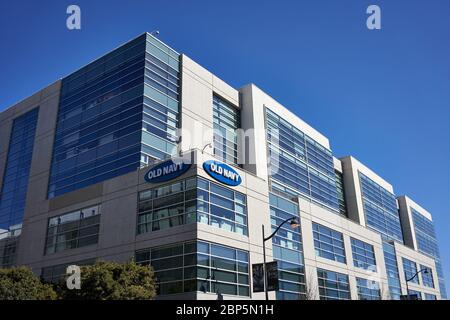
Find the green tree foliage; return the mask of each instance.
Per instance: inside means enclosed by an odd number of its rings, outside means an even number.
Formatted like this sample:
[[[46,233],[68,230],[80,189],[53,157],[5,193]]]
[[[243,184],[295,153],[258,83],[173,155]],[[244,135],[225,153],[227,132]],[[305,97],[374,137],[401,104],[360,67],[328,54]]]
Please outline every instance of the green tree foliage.
[[[147,266],[138,265],[133,261],[123,264],[100,261],[95,264],[81,267],[81,288],[69,290],[65,284],[59,285],[58,291],[60,298],[65,299],[98,300],[136,300],[151,299],[155,297],[156,293],[156,288],[153,270]]]
[[[29,268],[23,267],[18,267],[16,268],[0,269],[0,300],[53,300],[57,298],[56,293],[50,285],[41,283],[40,279],[36,276],[33,273]]]

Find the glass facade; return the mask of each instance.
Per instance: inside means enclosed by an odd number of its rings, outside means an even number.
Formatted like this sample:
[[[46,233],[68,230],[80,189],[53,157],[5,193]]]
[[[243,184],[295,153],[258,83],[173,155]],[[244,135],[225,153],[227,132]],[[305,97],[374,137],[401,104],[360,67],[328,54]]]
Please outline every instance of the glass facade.
[[[366,223],[368,227],[382,234],[385,238],[397,241],[403,244],[403,236],[401,228],[400,219],[395,196],[391,193],[360,172],[359,173],[359,177],[362,194],[363,205],[366,218]]]
[[[49,219],[47,232],[45,253],[49,254],[90,245],[97,244],[98,242],[100,227],[100,218],[99,205],[90,207],[68,213],[58,216]]]
[[[275,292],[278,300],[302,300],[306,298],[305,276],[303,251],[301,229],[300,227],[293,229],[286,223],[276,234],[272,239],[272,244],[274,260],[278,261],[279,285],[279,291]],[[289,218],[296,218],[299,222],[299,208],[298,204],[287,199],[281,197],[271,193],[269,194],[270,204],[270,213],[272,229],[271,232],[274,232],[277,227],[285,220]]]
[[[314,244],[316,255],[327,259],[332,260],[346,264],[345,249],[342,233],[333,230],[316,223],[313,223],[313,230]]]
[[[301,195],[330,208],[337,213],[339,212],[339,207],[333,159],[331,151],[321,145],[280,117],[266,107],[266,118],[267,136],[269,156],[269,175],[272,188],[294,196]]]
[[[414,290],[410,289],[408,291],[409,296],[410,295],[416,295],[420,301],[422,298],[422,293],[419,291]]]
[[[405,279],[408,280],[410,279],[412,280],[408,281],[410,282],[418,284],[419,284],[419,276],[417,276],[413,279],[410,278],[412,278],[417,272],[417,264],[414,262],[408,259],[404,258],[402,258],[404,272],[405,274]]]
[[[447,299],[447,294],[443,271],[441,261],[440,263],[440,259],[436,259],[435,261],[436,265],[438,279],[440,292],[443,299]]]
[[[180,126],[180,62],[179,54],[155,38],[147,34],[145,60],[144,103],[143,112],[141,155],[141,165],[152,164],[156,160],[165,159],[177,153],[177,144],[179,140],[177,130]]]
[[[359,300],[381,300],[381,292],[379,283],[376,281],[370,281],[366,279],[360,278],[356,278],[357,287],[358,295]]]
[[[337,194],[339,206],[339,213],[344,216],[347,216],[347,209],[345,197],[345,192],[342,173],[335,171],[336,181]]]
[[[433,222],[421,214],[416,210],[410,206],[417,246],[417,250],[421,252],[434,258],[436,263],[437,273],[441,295],[445,300],[447,297],[444,276],[441,263],[440,254],[437,242],[437,238]]]
[[[250,296],[249,279],[249,256],[248,252],[216,244],[200,241],[193,241],[184,243],[141,250],[136,252],[136,262],[138,263],[152,266],[154,270],[158,285],[158,295],[165,295],[186,292],[210,292],[218,294],[225,294],[239,296]]]
[[[19,245],[20,237],[12,235],[0,240],[0,268],[6,268],[14,266],[16,262],[18,245]]]
[[[321,300],[351,300],[349,280],[347,275],[343,274],[322,269],[317,269],[318,279],[319,294]]]
[[[436,295],[432,294],[424,293],[424,300],[437,300],[437,299]]]
[[[184,224],[196,222],[204,223],[216,227],[244,235],[248,235],[247,218],[246,195],[227,188],[223,187],[218,184],[199,177],[194,178],[183,180],[153,189],[140,192],[139,196],[138,215],[138,234],[156,231]]]
[[[19,234],[24,212],[29,177],[32,159],[34,141],[38,117],[39,107],[34,109],[14,119],[10,137],[5,169],[4,170],[4,175],[0,197],[0,239],[4,237],[3,233],[7,233],[7,236],[14,236]]]
[[[88,260],[84,260],[76,262],[61,264],[42,268],[41,273],[41,279],[46,282],[49,283],[58,283],[62,281],[66,278],[67,274],[67,267],[71,265],[83,266],[90,265],[95,263],[95,259],[90,259]]]
[[[394,245],[388,242],[383,241],[383,251],[385,263],[386,270],[388,279],[389,292],[391,300],[399,300],[401,295],[401,288],[399,272],[397,262],[397,258],[395,249]]]
[[[178,101],[178,55],[150,35],[144,34],[63,79],[59,106],[48,194],[50,198],[134,171],[141,165],[150,163],[156,159],[163,159],[176,152],[176,136],[175,129],[178,125],[179,106]]]
[[[422,265],[420,265],[420,270],[429,270],[426,272],[421,272],[422,282],[423,286],[434,288],[433,273],[432,269],[426,266]]]
[[[236,107],[226,101],[215,94],[213,97],[213,113],[214,135],[213,137],[214,141],[214,155],[219,159],[225,162],[238,164],[238,138],[236,130],[240,128],[240,110]]]
[[[351,238],[352,253],[354,266],[360,268],[367,270],[375,271],[377,270],[374,250],[373,246],[360,240],[353,238]]]

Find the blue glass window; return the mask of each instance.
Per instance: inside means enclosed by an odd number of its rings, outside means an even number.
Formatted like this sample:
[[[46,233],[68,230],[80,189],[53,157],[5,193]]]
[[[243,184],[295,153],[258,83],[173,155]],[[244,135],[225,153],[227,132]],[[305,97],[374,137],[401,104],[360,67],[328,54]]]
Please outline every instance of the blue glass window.
[[[272,239],[273,251],[274,259],[278,261],[279,283],[280,289],[276,294],[278,300],[302,300],[306,298],[306,290],[302,241],[301,228],[299,227],[293,229],[286,223],[276,234]],[[281,197],[271,193],[269,194],[270,204],[270,208],[272,228],[271,233],[285,220],[289,218],[296,218],[299,222],[299,208],[298,204],[287,199]]]
[[[270,159],[269,168],[269,174],[272,188],[294,196],[301,195],[306,197],[330,208],[337,213],[339,212],[339,207],[336,183],[336,177],[334,169],[333,158],[331,151],[322,146],[273,112],[266,107],[266,120],[268,147]]]
[[[377,270],[376,265],[375,255],[373,246],[369,244],[354,238],[351,238],[352,253],[353,257],[354,266],[360,268],[373,271],[375,272]]]
[[[437,299],[436,295],[427,293],[424,293],[424,296],[425,300],[437,300]]]
[[[350,289],[349,280],[347,275],[343,274],[322,269],[317,269],[318,279],[319,294],[321,300],[351,300]]]
[[[397,203],[394,195],[363,174],[359,173],[360,182],[362,194],[363,205],[366,218],[366,223],[368,227],[380,233],[388,239],[392,239],[403,243],[403,236],[401,228],[400,219],[397,207]]]
[[[370,281],[366,279],[360,278],[356,278],[357,284],[357,288],[359,300],[380,300],[381,298],[381,292],[379,283],[376,281]]]
[[[422,265],[420,265],[420,270],[427,270],[427,272],[421,272],[422,282],[423,285],[427,287],[434,288],[433,273],[432,269],[426,266]]]
[[[32,110],[14,119],[11,132],[7,157],[0,197],[0,232],[6,230],[9,236],[14,236],[19,234],[23,218],[29,177],[32,159],[35,135],[39,111],[39,107]],[[0,238],[5,236],[1,234]]]
[[[399,274],[397,262],[397,258],[395,248],[393,244],[383,241],[383,251],[386,269],[388,280],[389,291],[391,300],[399,300],[401,295],[401,287]]]
[[[195,241],[178,244],[141,250],[136,252],[136,262],[145,265],[151,265],[155,271],[155,275],[158,285],[158,295],[164,295],[186,292],[208,292],[247,297],[250,296],[249,261],[249,252],[229,247],[202,241]]]
[[[413,224],[416,237],[417,247],[418,251],[419,251],[434,258],[436,265],[440,292],[443,299],[447,298],[444,275],[441,262],[439,249],[437,243],[436,234],[433,221],[430,220],[426,217],[421,214],[416,210],[410,206],[410,208],[412,215]]]
[[[240,110],[215,94],[213,100],[213,112],[214,134],[214,155],[219,159],[225,162],[238,164],[238,139],[236,130],[240,128]]]
[[[408,292],[409,295],[416,295],[419,300],[423,299],[422,298],[422,293],[420,291],[409,289]]]
[[[58,114],[48,194],[50,198],[128,173],[140,167],[168,157],[176,152],[178,138],[176,130],[179,126],[179,61],[178,54],[150,35],[144,34],[63,79]]]
[[[337,194],[339,206],[339,213],[344,216],[347,216],[347,209],[345,197],[345,192],[342,173],[335,171],[336,178],[336,182]]]
[[[316,223],[313,223],[313,227],[314,245],[317,256],[328,259],[343,263],[346,263],[345,250],[344,242],[342,233],[333,230]]]
[[[246,196],[231,189],[226,188],[202,178],[191,178],[166,185],[150,190],[142,191],[139,196],[138,215],[138,234],[161,230],[180,225],[197,222],[203,223],[243,235],[247,235],[248,231],[247,224],[247,211]]]
[[[404,258],[402,258],[403,263],[403,267],[405,276],[405,280],[407,280],[411,279],[409,282],[419,284],[419,278],[420,277],[416,276],[412,279],[411,278],[417,273],[417,264],[414,262],[408,259]]]

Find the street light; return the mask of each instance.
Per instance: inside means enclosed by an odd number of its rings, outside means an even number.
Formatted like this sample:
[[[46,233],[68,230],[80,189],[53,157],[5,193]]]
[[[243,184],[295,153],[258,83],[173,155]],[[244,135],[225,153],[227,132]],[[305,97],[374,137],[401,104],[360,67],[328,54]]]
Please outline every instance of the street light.
[[[265,232],[264,225],[262,225],[263,248],[263,256],[264,262],[263,267],[264,285],[265,295],[265,299],[268,300],[267,276],[266,269],[266,257],[265,242],[271,239],[285,223],[289,222],[291,228],[294,229],[298,227],[299,227],[299,223],[295,217],[293,218],[289,218],[283,221],[270,236],[266,238],[265,236]]]
[[[412,280],[418,276],[418,274],[423,272],[425,274],[429,274],[430,272],[428,268],[423,268],[425,269],[422,269],[416,272],[411,278],[407,279],[406,278],[406,282],[407,296],[409,301],[409,289],[408,282],[412,281]],[[406,273],[405,274],[406,276]]]

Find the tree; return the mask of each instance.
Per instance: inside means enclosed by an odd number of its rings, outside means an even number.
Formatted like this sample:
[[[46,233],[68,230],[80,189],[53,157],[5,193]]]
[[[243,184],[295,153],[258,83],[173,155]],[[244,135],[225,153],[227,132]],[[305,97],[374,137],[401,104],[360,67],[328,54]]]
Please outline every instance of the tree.
[[[316,300],[319,298],[318,291],[317,283],[316,279],[314,275],[314,272],[310,270],[308,273],[308,275],[306,278],[306,291],[305,300]]]
[[[81,288],[69,290],[64,282],[58,286],[58,291],[60,298],[65,299],[98,300],[138,300],[151,299],[156,296],[156,287],[153,270],[148,266],[139,265],[132,261],[125,264],[110,262],[99,261],[93,265],[81,266]]]
[[[0,269],[0,300],[53,300],[57,298],[56,293],[50,285],[41,283],[40,279],[36,276],[33,273],[29,268],[23,267],[15,267],[17,268]]]

